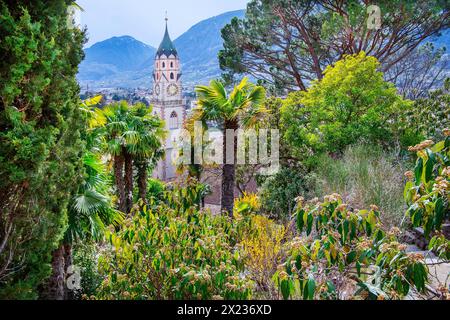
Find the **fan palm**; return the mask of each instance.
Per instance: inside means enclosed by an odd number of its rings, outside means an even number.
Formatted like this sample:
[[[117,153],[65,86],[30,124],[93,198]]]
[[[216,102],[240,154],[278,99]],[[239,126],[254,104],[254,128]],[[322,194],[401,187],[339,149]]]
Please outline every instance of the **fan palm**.
[[[130,107],[125,100],[121,102],[109,105],[97,112],[97,126],[101,129],[107,151],[113,158],[114,173],[119,202],[119,209],[123,212],[129,212],[133,204],[133,167],[137,166],[138,176],[139,196],[145,200],[147,185],[147,177],[148,167],[156,162],[163,154],[162,144],[165,137],[164,124],[160,119],[152,114],[152,109],[140,103]]]
[[[255,126],[259,119],[265,112],[263,105],[265,99],[266,93],[264,88],[250,83],[247,78],[243,78],[241,82],[228,94],[223,84],[217,80],[212,80],[208,86],[197,86],[196,91],[198,95],[198,106],[193,112],[193,119],[203,121],[213,121],[220,124],[224,129],[223,148],[222,187],[221,208],[231,216],[233,212],[235,177],[235,160],[232,164],[226,162],[226,130],[230,129],[235,130],[241,128],[249,128]],[[237,142],[236,144],[236,136],[233,143],[234,149],[234,154],[236,154]]]
[[[139,196],[146,203],[148,172],[149,167],[155,166],[158,160],[164,155],[163,142],[166,137],[166,134],[164,122],[159,118],[153,115],[152,114],[152,108],[148,107],[141,103],[137,103],[132,109],[128,132],[126,133],[130,138],[127,145],[127,150],[134,158],[134,163],[137,169],[137,173],[138,177],[137,181]]]
[[[68,215],[68,228],[66,232],[66,241],[70,243],[76,240],[82,240],[88,237],[97,240],[101,239],[105,227],[112,224],[117,225],[122,220],[122,216],[120,212],[113,209],[111,205],[112,201],[109,195],[109,190],[110,186],[104,166],[98,155],[88,151],[84,156],[83,161],[86,176],[83,183],[80,185],[78,193],[74,196],[69,206]]]
[[[128,188],[125,187],[124,168],[126,158],[128,161],[127,169],[130,170],[130,157],[126,149],[126,144],[125,133],[128,129],[128,122],[130,114],[130,107],[124,100],[122,102],[106,106],[104,109],[96,109],[96,122],[95,126],[99,129],[100,135],[103,139],[106,151],[110,154],[113,160],[113,167],[116,189],[118,200],[118,209],[123,212],[127,212],[127,194],[126,189],[131,191],[132,180],[127,182]],[[130,135],[127,136],[129,139]]]

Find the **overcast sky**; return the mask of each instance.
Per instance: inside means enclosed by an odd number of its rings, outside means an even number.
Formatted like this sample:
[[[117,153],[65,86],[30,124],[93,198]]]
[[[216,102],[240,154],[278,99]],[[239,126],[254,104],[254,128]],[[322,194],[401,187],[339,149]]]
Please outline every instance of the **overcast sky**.
[[[210,17],[229,11],[241,9],[245,9],[246,3],[250,0],[77,0],[76,2],[85,10],[81,14],[81,24],[88,26],[88,33],[89,41],[87,46],[114,36],[129,35],[152,46],[157,47],[163,36],[165,11],[167,11],[169,20],[169,32],[173,40],[186,31],[194,24]]]

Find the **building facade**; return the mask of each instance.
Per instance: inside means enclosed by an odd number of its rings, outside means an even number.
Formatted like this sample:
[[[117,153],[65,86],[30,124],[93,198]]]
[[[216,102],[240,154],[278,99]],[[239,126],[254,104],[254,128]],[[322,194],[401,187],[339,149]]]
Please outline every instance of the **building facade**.
[[[153,93],[151,101],[154,113],[160,116],[165,122],[168,135],[165,145],[165,155],[164,159],[160,160],[155,169],[153,175],[154,177],[164,181],[170,180],[176,177],[176,168],[172,160],[172,156],[175,151],[176,141],[184,122],[186,118],[186,101],[182,97],[181,67],[179,57],[177,51],[170,38],[166,19],[166,25],[164,37],[156,53],[154,61],[153,82]]]

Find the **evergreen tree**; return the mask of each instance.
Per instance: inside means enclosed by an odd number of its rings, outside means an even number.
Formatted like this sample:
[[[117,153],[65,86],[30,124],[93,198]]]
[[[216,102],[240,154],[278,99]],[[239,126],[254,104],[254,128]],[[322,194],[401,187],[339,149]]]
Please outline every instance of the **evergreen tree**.
[[[84,32],[70,26],[68,8],[73,2],[64,0],[36,1],[0,1],[0,298],[37,298],[39,285],[50,275],[52,254],[58,246],[67,226],[67,213],[68,203],[82,179],[82,156],[84,147],[79,135],[85,125],[79,107],[79,88],[75,78],[77,67],[83,57]]]

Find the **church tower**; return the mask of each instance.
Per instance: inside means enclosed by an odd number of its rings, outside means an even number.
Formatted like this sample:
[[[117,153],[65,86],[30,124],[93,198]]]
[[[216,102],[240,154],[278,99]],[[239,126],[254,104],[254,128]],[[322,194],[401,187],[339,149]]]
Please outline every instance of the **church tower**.
[[[176,141],[186,117],[186,103],[182,97],[181,68],[178,53],[169,36],[167,18],[166,16],[166,23],[164,37],[156,53],[154,61],[153,82],[153,91],[152,102],[154,113],[160,116],[166,123],[166,128],[169,133],[165,146],[166,157],[159,162],[154,173],[155,177],[162,180],[169,180],[175,178],[175,167],[172,162],[172,154]]]

